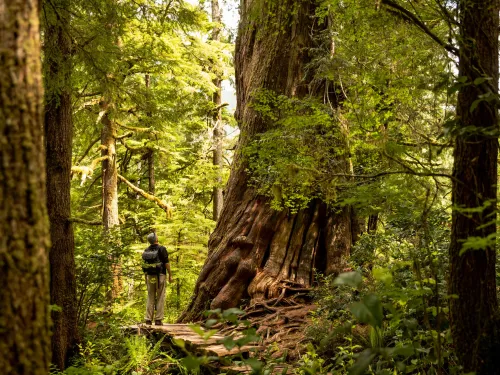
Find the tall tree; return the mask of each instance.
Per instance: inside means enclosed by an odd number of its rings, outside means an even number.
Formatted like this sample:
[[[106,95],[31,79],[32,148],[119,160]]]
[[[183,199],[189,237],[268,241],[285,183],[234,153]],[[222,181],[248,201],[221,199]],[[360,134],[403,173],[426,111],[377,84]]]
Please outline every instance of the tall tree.
[[[72,158],[72,135],[73,129],[71,95],[71,38],[69,32],[69,0],[55,0],[44,3],[43,13],[45,22],[44,39],[44,61],[45,111],[45,134],[47,177],[47,204],[50,222],[50,230],[52,246],[49,254],[51,275],[50,289],[51,293],[51,304],[59,306],[52,313],[52,363],[62,370],[65,366],[77,339],[76,285],[75,276],[74,245],[74,235],[71,221],[70,180]]]
[[[449,251],[450,259],[450,269],[449,292],[459,298],[450,300],[450,308],[453,340],[459,356],[466,372],[473,371],[480,373],[498,373],[498,368],[493,370],[484,364],[493,359],[492,353],[481,349],[480,342],[497,309],[495,262],[496,258],[496,225],[498,134],[498,69],[499,5],[497,0],[468,0],[459,2],[460,24],[459,53],[459,75],[465,79],[467,84],[461,85],[458,95],[457,112],[457,134],[454,147],[452,201],[453,205],[451,242]],[[464,244],[478,237],[490,240],[479,250],[465,250]]]
[[[0,0],[0,198],[0,222],[2,226],[0,245],[0,349],[0,367],[3,374],[48,374],[50,361],[49,270],[48,249],[50,244],[46,201],[45,171],[42,115],[43,109],[38,0]]]
[[[346,208],[333,212],[321,200],[314,200],[307,208],[295,213],[271,209],[269,198],[257,194],[256,190],[249,186],[249,176],[243,151],[254,138],[269,129],[270,124],[252,105],[252,97],[262,89],[290,97],[302,98],[307,95],[323,95],[324,91],[316,85],[309,85],[313,75],[307,75],[306,65],[311,62],[311,49],[316,46],[316,39],[323,30],[315,17],[316,7],[314,1],[300,0],[259,1],[245,0],[242,4],[235,59],[237,98],[238,102],[236,116],[241,132],[224,204],[217,226],[209,241],[209,256],[198,279],[191,303],[180,319],[184,321],[197,319],[206,308],[226,308],[236,306],[242,298],[247,295],[254,299],[277,297],[290,283],[307,287],[312,283],[314,267],[326,273],[336,273],[351,248],[350,210]]]
[[[119,225],[118,208],[118,179],[116,146],[117,126],[116,122],[111,119],[110,113],[112,105],[107,99],[103,99],[100,104],[101,110],[101,122],[102,126],[101,137],[101,154],[104,159],[102,162],[102,199],[103,211],[102,218],[104,227],[106,231],[118,225]]]
[[[223,204],[222,172],[223,162],[223,144],[224,130],[222,120],[222,81],[220,72],[216,71],[216,76],[213,82],[216,88],[213,94],[212,98],[214,106],[213,123],[213,138],[214,140],[213,163],[216,168],[217,177],[216,186],[214,186],[213,195],[213,217],[216,222],[219,219]],[[211,0],[212,20],[214,27],[212,33],[212,39],[217,42],[220,42],[221,24],[221,12],[218,0]]]

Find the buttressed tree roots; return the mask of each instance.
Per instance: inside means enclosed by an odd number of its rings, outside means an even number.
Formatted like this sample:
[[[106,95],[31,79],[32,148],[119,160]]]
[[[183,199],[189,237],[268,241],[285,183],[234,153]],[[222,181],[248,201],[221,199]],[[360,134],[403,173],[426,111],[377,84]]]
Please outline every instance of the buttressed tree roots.
[[[216,228],[209,241],[209,255],[197,282],[192,301],[181,317],[180,321],[198,320],[206,309],[237,307],[244,297],[256,301],[283,296],[289,291],[294,292],[309,288],[313,282],[314,268],[326,274],[336,273],[345,267],[345,260],[349,255],[352,242],[351,220],[353,216],[350,207],[333,209],[320,200],[311,201],[309,207],[293,214],[286,210],[276,211],[270,207],[270,199],[257,194],[253,188],[248,186],[248,175],[242,151],[257,134],[264,132],[269,125],[251,106],[252,95],[259,90],[263,89],[291,97],[303,97],[307,95],[323,96],[323,91],[311,84],[313,77],[306,67],[311,61],[311,48],[317,47],[318,37],[323,29],[315,17],[315,5],[312,1],[280,0],[273,2],[261,2],[254,0],[245,0],[242,4],[235,63],[238,105],[236,115],[241,131],[235,159],[227,187],[223,209]]]

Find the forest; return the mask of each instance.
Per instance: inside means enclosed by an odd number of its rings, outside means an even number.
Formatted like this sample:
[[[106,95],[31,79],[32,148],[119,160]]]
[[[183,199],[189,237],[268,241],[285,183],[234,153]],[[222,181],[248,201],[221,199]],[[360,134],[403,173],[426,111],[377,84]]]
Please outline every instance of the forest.
[[[229,0],[0,0],[0,375],[293,374],[302,375],[365,374],[390,375],[500,374],[500,326],[497,252],[500,4],[499,0],[241,0],[238,4]]]

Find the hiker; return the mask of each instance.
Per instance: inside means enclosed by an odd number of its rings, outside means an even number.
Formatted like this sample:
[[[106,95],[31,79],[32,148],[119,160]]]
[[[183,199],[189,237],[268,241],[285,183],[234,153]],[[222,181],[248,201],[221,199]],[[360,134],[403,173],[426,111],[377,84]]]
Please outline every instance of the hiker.
[[[164,246],[159,245],[156,233],[151,233],[146,237],[150,245],[142,254],[143,262],[142,268],[144,272],[148,295],[145,318],[145,324],[151,325],[154,317],[155,325],[161,326],[164,315],[165,287],[166,271],[168,271],[169,278],[169,282],[172,283],[172,276],[168,256],[168,252]]]

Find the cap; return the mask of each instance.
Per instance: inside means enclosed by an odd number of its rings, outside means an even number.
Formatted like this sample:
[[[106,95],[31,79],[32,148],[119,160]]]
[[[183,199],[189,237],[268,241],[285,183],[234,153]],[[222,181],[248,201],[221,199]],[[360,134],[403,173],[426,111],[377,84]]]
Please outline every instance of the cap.
[[[154,233],[150,233],[147,237],[148,242],[151,244],[153,244],[157,242],[157,237],[156,233],[152,232]]]

